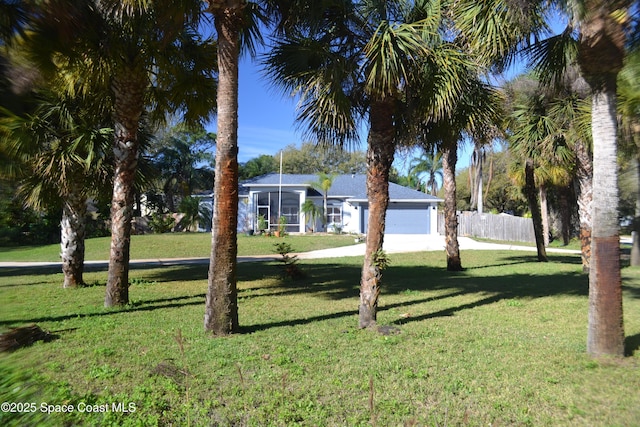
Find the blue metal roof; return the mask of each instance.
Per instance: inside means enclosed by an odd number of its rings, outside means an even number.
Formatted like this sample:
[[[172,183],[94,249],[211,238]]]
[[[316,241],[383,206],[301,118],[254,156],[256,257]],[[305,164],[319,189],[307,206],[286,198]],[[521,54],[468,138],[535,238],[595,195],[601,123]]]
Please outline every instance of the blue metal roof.
[[[331,187],[328,192],[328,197],[336,197],[359,200],[366,200],[366,175],[356,175],[346,174],[335,176]],[[443,200],[434,196],[406,187],[393,183],[389,183],[389,194],[391,200],[400,201],[404,200],[409,201],[438,202]],[[312,174],[282,174],[281,181],[282,185],[289,187],[293,186],[308,187],[312,187],[311,183],[318,181],[318,175]],[[241,183],[241,187],[254,187],[278,186],[280,183],[280,175],[276,173],[272,173],[250,179]]]

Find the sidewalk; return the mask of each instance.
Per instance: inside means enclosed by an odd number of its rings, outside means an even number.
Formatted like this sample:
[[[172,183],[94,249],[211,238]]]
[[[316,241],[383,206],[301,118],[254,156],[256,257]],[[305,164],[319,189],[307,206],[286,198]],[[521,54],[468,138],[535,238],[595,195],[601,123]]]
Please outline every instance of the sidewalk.
[[[445,245],[444,236],[436,235],[408,235],[391,234],[385,235],[383,249],[388,253],[398,253],[432,251],[444,251]],[[300,259],[338,258],[352,256],[363,256],[365,252],[365,243],[360,243],[348,246],[326,249],[297,254]],[[499,244],[479,242],[467,237],[458,237],[458,242],[461,250],[503,250],[536,251],[536,247]],[[131,266],[161,266],[184,265],[200,265],[209,263],[209,258],[164,258],[162,259],[146,259],[129,261]],[[61,267],[61,262],[0,262],[0,268],[33,267]],[[270,261],[280,257],[276,254],[270,255],[248,256],[238,256],[238,262],[255,262]],[[108,268],[108,261],[85,261],[85,267]],[[579,254],[580,250],[571,250],[555,248],[547,248],[548,253],[564,253]]]

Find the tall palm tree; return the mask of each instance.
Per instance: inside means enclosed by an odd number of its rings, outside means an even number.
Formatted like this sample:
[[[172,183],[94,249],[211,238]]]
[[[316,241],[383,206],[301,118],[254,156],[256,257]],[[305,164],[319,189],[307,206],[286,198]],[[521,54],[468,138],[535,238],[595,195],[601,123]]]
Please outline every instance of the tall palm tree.
[[[237,233],[238,195],[238,131],[238,64],[242,47],[255,55],[256,43],[262,43],[260,28],[262,24],[272,24],[279,33],[296,24],[308,8],[323,8],[316,2],[299,2],[292,0],[265,0],[258,2],[239,0],[205,0],[205,12],[213,17],[217,37],[218,95],[217,139],[212,230],[212,244],[204,321],[205,330],[215,335],[227,335],[239,329],[237,298]]]
[[[474,143],[474,148],[471,156],[471,160],[469,168],[469,174],[471,195],[470,204],[472,210],[477,207],[477,212],[482,215],[483,211],[483,193],[484,185],[483,183],[484,167],[487,157],[488,146],[483,141],[479,140]]]
[[[557,49],[541,49],[537,62],[552,82],[557,79],[573,58],[559,47],[573,46],[577,53],[577,61],[582,75],[589,85],[592,94],[591,123],[591,132],[593,140],[593,220],[590,270],[589,279],[589,308],[587,342],[587,352],[592,355],[624,355],[624,336],[619,248],[617,154],[616,86],[617,77],[623,66],[628,44],[632,39],[631,30],[637,31],[637,4],[632,0],[574,0],[550,2],[565,12],[568,18],[568,28],[563,34],[568,43],[558,45],[550,44]]]
[[[215,81],[212,74],[212,44],[197,35],[200,2],[192,0],[177,3],[168,0],[144,1],[133,0],[124,2],[110,0],[80,2],[64,1],[43,4],[29,21],[30,31],[26,40],[30,58],[42,70],[68,84],[70,92],[79,81],[82,85],[78,92],[87,96],[109,92],[110,108],[114,123],[113,153],[115,164],[111,210],[112,235],[105,306],[128,304],[128,282],[131,224],[133,213],[134,180],[138,163],[140,139],[139,133],[143,120],[164,121],[168,112],[183,111],[186,121],[197,122],[206,119],[214,107]]]
[[[592,258],[590,270],[589,315],[587,342],[587,353],[596,356],[605,354],[624,355],[624,329],[623,324],[618,212],[616,79],[625,59],[626,27],[629,23],[632,0],[611,2],[600,0],[584,0],[585,11],[579,16],[580,32],[578,51],[578,60],[582,73],[592,90],[592,132],[594,148],[593,166],[594,172],[593,205]]]
[[[436,195],[438,190],[438,178],[443,179],[443,173],[442,169],[443,165],[442,155],[438,152],[429,153],[423,152],[420,156],[412,159],[410,166],[409,174],[417,176],[426,175],[424,193],[428,192],[432,195]]]
[[[408,104],[428,92],[432,110],[440,111],[462,90],[454,78],[437,81],[428,78],[436,69],[451,70],[452,65],[466,60],[454,46],[443,41],[439,32],[443,17],[439,1],[421,1],[413,2],[397,0],[388,2],[366,1],[357,3],[342,1],[333,1],[315,16],[310,10],[307,20],[280,39],[266,61],[269,75],[284,89],[300,97],[298,120],[308,129],[310,137],[318,143],[344,145],[357,141],[359,123],[364,119],[368,121],[366,186],[369,206],[369,218],[366,239],[366,248],[360,286],[359,327],[364,328],[375,325],[383,264],[380,259],[384,235],[386,209],[389,202],[388,187],[389,175],[396,147],[411,127],[406,114]],[[453,77],[442,72],[441,77]]]
[[[460,78],[465,80],[467,89],[447,112],[440,116],[429,116],[423,125],[422,143],[437,147],[442,155],[444,198],[445,244],[448,271],[459,271],[463,270],[457,236],[458,221],[457,217],[455,168],[456,170],[458,144],[465,137],[478,140],[487,140],[501,121],[501,95],[489,85],[481,81],[475,70],[465,69],[459,71]]]
[[[207,0],[207,11],[213,16],[217,37],[218,47],[217,56],[219,84],[217,98],[218,105],[216,158],[212,231],[212,242],[204,321],[205,330],[217,335],[225,335],[237,331],[239,327],[237,299],[237,226],[238,204],[238,68],[241,43],[240,35],[245,23],[245,12],[246,2],[239,0]]]

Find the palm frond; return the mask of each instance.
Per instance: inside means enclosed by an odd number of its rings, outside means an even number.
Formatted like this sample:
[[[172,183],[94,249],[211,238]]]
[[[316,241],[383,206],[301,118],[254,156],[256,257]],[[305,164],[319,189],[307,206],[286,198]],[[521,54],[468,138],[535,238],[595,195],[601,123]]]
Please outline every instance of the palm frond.
[[[571,27],[567,27],[565,31],[558,35],[544,39],[534,44],[524,51],[529,60],[529,66],[534,68],[539,77],[541,83],[547,86],[560,87],[563,82],[566,71],[576,64],[577,58],[577,47],[578,45],[575,33]]]
[[[393,24],[387,21],[382,21],[363,50],[365,61],[363,68],[366,74],[366,83],[367,91],[377,97],[394,96],[403,85],[407,83],[413,67],[420,57],[429,56],[430,50],[423,35],[426,26],[425,22]]]
[[[532,37],[536,39],[542,34],[547,33],[548,29],[543,2],[535,2],[512,0],[480,1],[473,0],[455,1],[452,8],[452,15],[458,31],[457,37],[470,49],[470,53],[478,57],[484,66],[497,65],[500,70],[512,64],[519,49],[527,45]]]

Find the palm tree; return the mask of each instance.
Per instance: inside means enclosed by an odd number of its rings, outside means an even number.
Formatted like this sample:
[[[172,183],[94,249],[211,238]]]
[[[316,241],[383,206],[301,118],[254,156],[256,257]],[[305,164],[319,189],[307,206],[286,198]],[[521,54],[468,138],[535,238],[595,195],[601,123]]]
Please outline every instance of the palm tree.
[[[218,94],[217,99],[218,108],[216,160],[212,230],[212,245],[204,321],[205,330],[215,335],[226,335],[239,329],[237,299],[237,233],[238,195],[238,143],[237,139],[238,115],[238,65],[241,48],[246,48],[251,54],[255,54],[255,42],[263,42],[259,30],[261,24],[273,24],[279,32],[295,24],[300,17],[305,15],[303,10],[310,7],[322,7],[313,3],[290,1],[273,1],[249,2],[242,0],[205,0],[205,13],[212,14],[217,37]]]
[[[312,233],[315,232],[315,228],[318,218],[322,218],[323,214],[320,208],[311,199],[307,199],[301,206],[301,210],[304,214],[306,218],[312,223],[311,229]]]
[[[594,355],[624,355],[624,336],[619,248],[617,153],[617,127],[616,94],[617,76],[623,67],[630,31],[633,27],[633,9],[637,7],[633,0],[608,1],[601,0],[550,2],[558,6],[568,15],[568,30],[562,33],[565,43],[553,43],[548,46],[556,49],[540,49],[540,55],[535,59],[549,82],[556,81],[573,57],[558,47],[574,48],[582,75],[589,85],[592,94],[591,117],[591,132],[593,140],[593,225],[591,237],[591,256],[589,280],[590,287],[587,344],[587,353]]]
[[[0,122],[3,137],[1,141],[6,153],[11,155],[9,160],[20,166],[13,169],[20,176],[12,175],[20,180],[19,194],[24,200],[26,205],[38,210],[48,206],[62,206],[61,231],[61,253],[64,288],[72,288],[84,285],[83,273],[84,269],[86,217],[89,196],[97,196],[100,190],[108,188],[109,169],[105,163],[108,150],[108,139],[112,137],[113,130],[99,126],[107,117],[91,115],[96,111],[80,100],[60,97],[49,91],[47,96],[39,95],[34,112],[21,117],[7,113]]]
[[[625,59],[626,27],[629,23],[632,4],[631,0],[612,2],[601,0],[586,0],[584,14],[579,17],[580,31],[578,62],[582,73],[592,90],[592,132],[594,148],[592,259],[590,271],[589,316],[587,342],[587,353],[596,356],[607,354],[624,356],[624,329],[623,324],[618,212],[616,79]]]
[[[589,272],[592,221],[591,216],[592,192],[592,177],[593,171],[591,154],[590,109],[590,102],[587,91],[584,91],[582,87],[587,85],[582,78],[569,71],[564,86],[556,89],[558,91],[548,109],[548,113],[553,119],[557,130],[573,152],[574,165],[571,169],[576,187],[580,231],[581,251],[583,271]]]
[[[501,120],[501,96],[495,89],[481,81],[473,70],[468,69],[459,71],[460,78],[465,79],[467,90],[447,112],[441,116],[429,116],[425,122],[421,139],[424,144],[438,147],[442,157],[444,197],[445,243],[448,271],[459,271],[463,270],[457,236],[458,221],[457,217],[455,167],[456,169],[458,143],[465,137],[480,140],[487,140]]]
[[[483,170],[487,155],[487,145],[486,145],[480,141],[476,141],[474,147],[471,158],[469,179],[470,179],[471,198],[470,201],[471,209],[477,208],[477,212],[482,215],[483,211]]]
[[[201,225],[211,221],[211,217],[209,209],[205,206],[200,204],[200,198],[188,196],[182,199],[179,206],[179,212],[184,214],[178,225],[183,230],[188,231],[197,230]]]
[[[369,205],[369,218],[366,239],[366,248],[360,287],[359,326],[365,328],[375,324],[384,261],[380,263],[385,224],[385,214],[389,202],[388,189],[389,175],[396,147],[411,128],[406,109],[408,103],[415,102],[429,92],[430,109],[440,111],[461,91],[459,85],[451,79],[440,81],[428,78],[438,68],[450,70],[453,65],[467,60],[454,46],[443,41],[439,32],[442,16],[438,1],[393,1],[387,2],[365,1],[357,3],[336,1],[318,15],[308,12],[309,19],[281,38],[267,58],[268,74],[284,89],[300,97],[298,120],[308,129],[310,138],[322,144],[346,145],[357,140],[359,124],[365,117],[368,121],[366,185]],[[443,72],[440,77],[452,77]]]
[[[183,111],[186,122],[197,122],[206,118],[215,105],[212,99],[215,81],[212,74],[211,43],[200,39],[196,32],[200,13],[200,4],[197,0],[176,3],[168,0],[151,1],[91,1],[79,3],[68,2],[45,4],[30,19],[28,36],[25,42],[30,59],[45,73],[69,84],[68,90],[77,89],[76,82],[82,83],[78,93],[88,96],[107,93],[114,124],[113,152],[115,164],[111,210],[112,235],[105,306],[128,304],[128,282],[131,222],[133,211],[134,181],[138,164],[141,126],[144,120],[162,122],[168,111]]]
[[[617,144],[616,93],[617,76],[623,67],[627,46],[632,40],[631,30],[637,31],[637,16],[637,6],[633,0],[608,1],[604,0],[573,0],[548,2],[537,1],[530,3],[543,10],[555,7],[566,13],[568,23],[567,28],[562,34],[542,41],[534,51],[534,60],[544,81],[551,83],[559,81],[563,73],[576,57],[582,75],[589,85],[592,94],[591,117],[591,132],[593,140],[593,183],[592,218],[589,307],[587,343],[587,353],[594,355],[624,355],[624,332],[622,312],[622,297],[619,252],[618,202],[617,187]]]
[[[422,174],[426,174],[427,178],[426,177],[424,192],[428,192],[432,195],[436,195],[438,190],[438,178],[443,179],[443,173],[442,169],[443,165],[442,155],[438,152],[429,153],[424,152],[418,157],[413,158],[410,164],[409,174],[412,175],[419,176]]]
[[[317,177],[317,180],[309,183],[313,188],[322,192],[323,198],[323,223],[328,225],[328,193],[332,185],[335,178],[335,174],[329,174],[322,172],[320,172]]]
[[[536,89],[532,92],[517,94],[528,96],[523,105],[515,101],[516,105],[511,115],[510,126],[510,149],[516,156],[516,161],[512,166],[511,174],[514,180],[521,186],[528,201],[533,222],[539,261],[547,261],[545,245],[547,247],[549,230],[547,217],[549,212],[546,203],[546,188],[547,184],[558,185],[567,185],[571,177],[568,171],[574,161],[573,154],[569,149],[563,133],[559,128],[558,118],[549,115],[549,106],[552,100],[550,95]]]
[[[240,33],[244,23],[246,2],[239,0],[226,1],[218,0],[208,0],[206,9],[213,17],[217,34],[218,50],[217,56],[219,84],[217,98],[218,105],[216,159],[212,232],[212,242],[204,321],[205,330],[217,335],[226,335],[239,329],[237,298],[237,260],[238,172],[238,67],[241,42]]]

